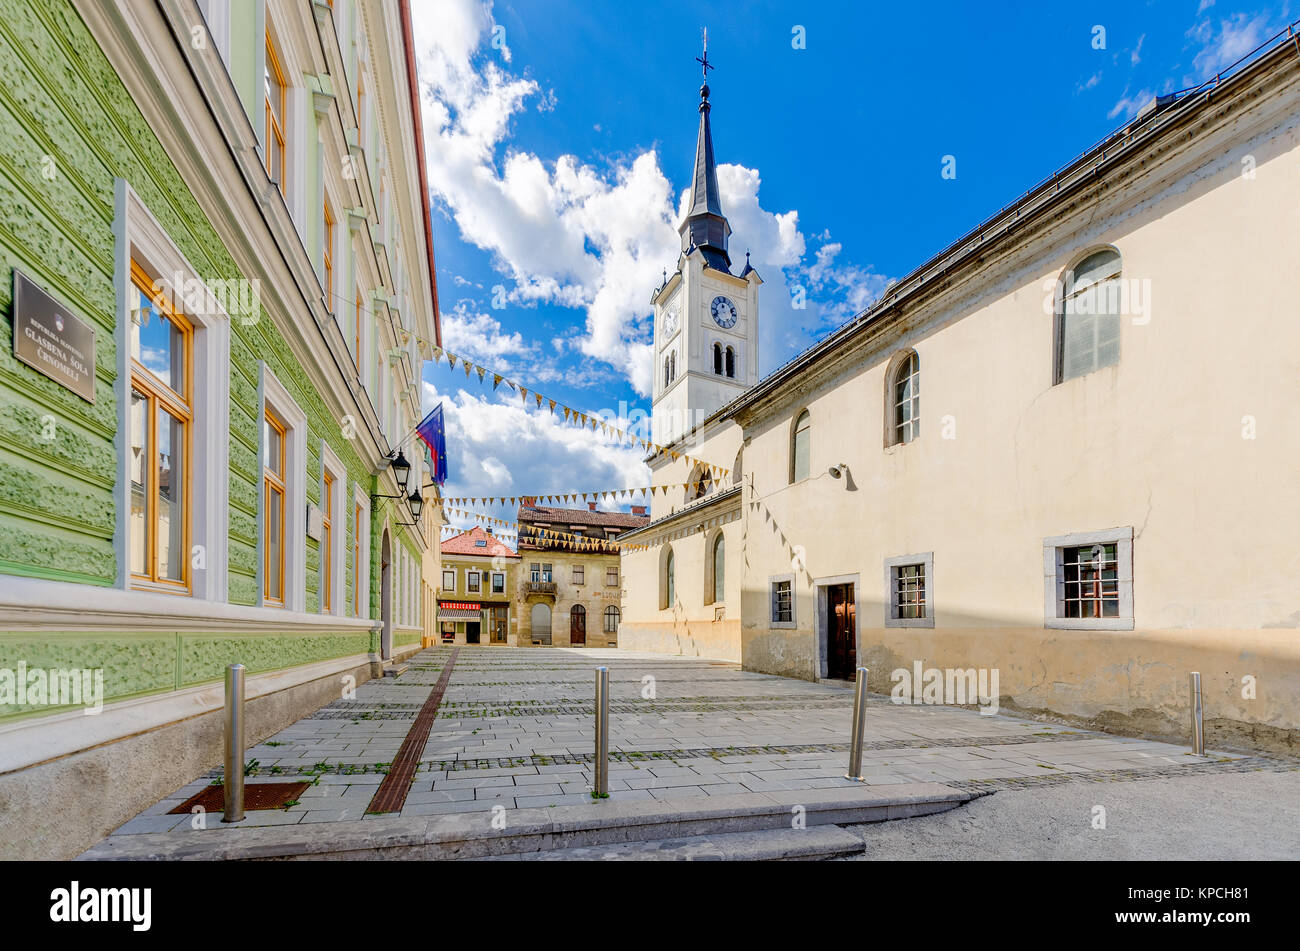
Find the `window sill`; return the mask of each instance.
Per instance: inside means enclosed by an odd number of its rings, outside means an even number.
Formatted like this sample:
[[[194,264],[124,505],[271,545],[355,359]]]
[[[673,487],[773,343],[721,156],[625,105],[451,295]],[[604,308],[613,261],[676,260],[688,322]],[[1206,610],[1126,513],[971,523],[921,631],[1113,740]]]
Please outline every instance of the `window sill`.
[[[1074,630],[1096,630],[1131,631],[1135,629],[1134,618],[1082,618],[1078,619],[1062,618],[1050,618],[1045,620],[1044,625],[1045,629]]]
[[[893,618],[885,619],[884,628],[926,628],[933,629],[935,626],[935,619],[931,617],[926,618]]]

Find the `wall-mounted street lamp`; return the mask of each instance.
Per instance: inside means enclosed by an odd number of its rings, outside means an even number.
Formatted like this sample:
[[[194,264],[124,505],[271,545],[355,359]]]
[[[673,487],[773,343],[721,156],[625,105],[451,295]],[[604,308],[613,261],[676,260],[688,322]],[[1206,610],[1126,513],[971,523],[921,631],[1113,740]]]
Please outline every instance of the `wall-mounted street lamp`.
[[[411,523],[402,522],[396,523],[408,527],[417,527],[424,502],[418,486],[412,489],[410,495],[406,493],[412,467],[402,452],[399,448],[394,455],[390,454],[390,466],[399,488],[399,495],[376,494],[375,498],[400,499],[405,499],[413,518]]]
[[[393,471],[394,477],[398,485],[400,491],[405,492],[409,479],[411,468],[410,464],[400,449],[398,449],[395,457],[390,460],[390,465]]]

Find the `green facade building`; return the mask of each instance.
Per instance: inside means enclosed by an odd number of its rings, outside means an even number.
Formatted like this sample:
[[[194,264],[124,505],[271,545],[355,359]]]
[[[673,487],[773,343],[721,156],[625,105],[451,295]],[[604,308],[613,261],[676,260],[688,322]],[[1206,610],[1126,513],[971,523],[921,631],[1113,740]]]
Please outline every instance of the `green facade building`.
[[[409,16],[406,0],[156,0],[0,0],[0,314],[0,856],[70,857],[162,795],[220,760],[222,673],[230,662],[248,667],[249,742],[333,699],[420,645],[426,542],[407,496],[429,480],[409,433],[420,417],[420,370],[428,345],[441,339]],[[400,454],[414,465],[404,488],[393,462]]]

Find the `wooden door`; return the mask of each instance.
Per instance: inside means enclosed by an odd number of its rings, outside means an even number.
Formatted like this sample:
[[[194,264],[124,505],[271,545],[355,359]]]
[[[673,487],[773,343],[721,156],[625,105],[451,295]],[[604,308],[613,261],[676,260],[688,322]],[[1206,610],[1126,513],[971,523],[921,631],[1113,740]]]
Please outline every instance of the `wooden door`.
[[[856,636],[854,584],[830,585],[827,590],[827,610],[828,654],[827,677],[833,679],[853,679],[856,675]]]
[[[575,605],[571,610],[571,619],[570,642],[572,646],[585,646],[586,610],[582,605]]]

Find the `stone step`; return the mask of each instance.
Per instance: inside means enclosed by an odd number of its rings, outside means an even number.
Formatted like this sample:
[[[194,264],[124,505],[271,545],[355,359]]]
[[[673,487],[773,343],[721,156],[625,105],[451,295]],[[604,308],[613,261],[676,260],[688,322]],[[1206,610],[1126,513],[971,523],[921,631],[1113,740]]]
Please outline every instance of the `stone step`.
[[[937,783],[908,783],[877,786],[853,785],[828,789],[780,791],[649,801],[619,801],[617,797],[582,805],[470,812],[429,816],[373,816],[366,819],[325,823],[210,828],[206,830],[110,836],[79,857],[91,860],[211,860],[313,858],[379,859],[449,859],[474,858],[735,833],[790,829],[797,818],[807,827],[863,823],[933,814],[954,808],[979,795]]]
[[[384,677],[395,677],[399,676],[407,671],[410,665],[403,663],[401,664],[394,664],[385,668],[384,673]]]
[[[861,839],[836,825],[823,825],[799,829],[777,829],[764,831],[709,834],[658,840],[651,840],[491,856],[486,860],[553,861],[768,861],[817,860],[862,853],[864,847]]]

